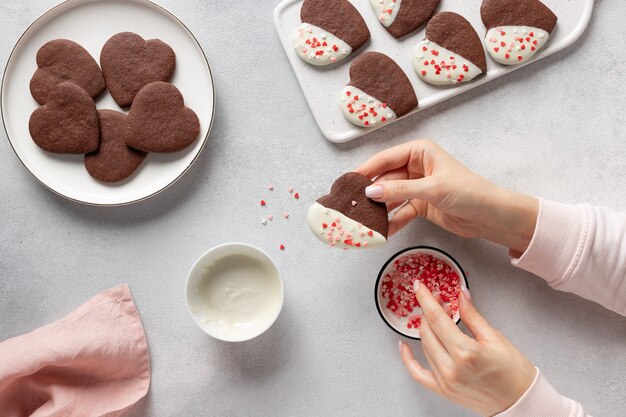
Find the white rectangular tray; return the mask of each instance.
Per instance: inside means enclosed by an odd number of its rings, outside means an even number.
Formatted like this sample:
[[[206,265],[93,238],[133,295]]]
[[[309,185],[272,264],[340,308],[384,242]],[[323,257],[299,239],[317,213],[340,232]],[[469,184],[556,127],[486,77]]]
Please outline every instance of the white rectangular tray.
[[[313,115],[324,136],[332,142],[345,142],[364,135],[384,126],[373,128],[360,128],[347,121],[342,114],[339,104],[339,93],[349,81],[349,68],[352,58],[365,51],[376,51],[384,53],[396,61],[403,69],[411,81],[419,101],[419,107],[406,117],[501,76],[561,50],[574,43],[584,31],[589,21],[593,8],[594,0],[542,0],[545,4],[553,10],[559,19],[557,25],[546,46],[527,62],[516,66],[502,66],[487,57],[488,67],[487,75],[457,87],[438,87],[429,85],[419,79],[413,69],[411,59],[416,43],[425,37],[425,27],[401,40],[394,39],[378,21],[370,5],[369,0],[350,0],[364,18],[371,32],[371,41],[343,62],[329,67],[315,67],[305,63],[296,55],[291,42],[292,35],[300,24],[300,7],[303,0],[284,0],[275,7],[274,18],[277,32]],[[476,29],[481,39],[485,37],[486,29],[481,21],[480,12],[481,0],[442,0],[438,11],[449,10],[463,15]]]

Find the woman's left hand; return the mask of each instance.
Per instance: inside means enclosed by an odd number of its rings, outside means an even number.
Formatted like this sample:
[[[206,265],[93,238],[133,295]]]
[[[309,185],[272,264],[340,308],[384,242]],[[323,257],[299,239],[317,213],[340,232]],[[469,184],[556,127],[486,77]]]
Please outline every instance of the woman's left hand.
[[[470,409],[484,416],[493,416],[506,410],[516,403],[532,384],[537,371],[527,358],[520,352],[498,331],[490,326],[474,306],[468,291],[463,290],[459,301],[460,317],[475,338],[469,337],[458,328],[428,289],[417,281],[418,286],[414,289],[423,312],[420,333],[424,353],[431,370],[426,369],[415,359],[411,350],[407,344],[400,342],[400,349],[403,361],[414,380],[447,399]]]

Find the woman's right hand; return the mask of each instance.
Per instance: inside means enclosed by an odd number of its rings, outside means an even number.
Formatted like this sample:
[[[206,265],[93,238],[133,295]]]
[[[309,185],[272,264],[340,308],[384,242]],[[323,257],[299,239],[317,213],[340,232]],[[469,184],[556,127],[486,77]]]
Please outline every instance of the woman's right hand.
[[[480,237],[508,247],[514,256],[520,256],[527,248],[533,235],[539,208],[538,201],[531,197],[500,188],[468,169],[433,142],[426,140],[417,140],[385,150],[373,156],[355,171],[374,179],[375,183],[366,189],[367,196],[373,200],[387,203],[389,212],[399,207],[390,221],[389,235],[393,235],[417,217],[422,217],[457,235],[464,237]]]

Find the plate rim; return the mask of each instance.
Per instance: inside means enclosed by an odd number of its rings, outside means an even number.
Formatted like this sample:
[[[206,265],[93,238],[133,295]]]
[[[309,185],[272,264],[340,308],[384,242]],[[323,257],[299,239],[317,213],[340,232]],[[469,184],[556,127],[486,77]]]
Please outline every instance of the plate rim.
[[[65,6],[71,6],[67,3],[88,3],[93,0],[63,0],[63,1],[51,7],[44,12],[31,23],[18,38],[9,55],[4,69],[0,86],[0,113],[4,130],[10,146],[20,162],[37,182],[44,186],[48,190],[59,196],[71,201],[89,206],[102,207],[116,207],[125,206],[144,201],[168,189],[176,183],[192,166],[197,160],[206,146],[214,124],[216,109],[216,91],[214,77],[207,56],[198,39],[184,22],[173,13],[164,7],[152,0],[131,0],[137,3],[147,3],[150,7],[155,7],[170,16],[183,27],[194,40],[202,55],[206,63],[212,87],[212,110],[208,129],[201,146],[194,157],[180,174],[165,186],[145,196],[128,201],[124,201],[111,203],[99,203],[90,201],[86,201],[66,195],[54,189],[34,174],[22,159],[15,148],[7,128],[4,111],[4,97],[6,76],[14,55],[18,47],[24,38],[40,20],[59,9]]]

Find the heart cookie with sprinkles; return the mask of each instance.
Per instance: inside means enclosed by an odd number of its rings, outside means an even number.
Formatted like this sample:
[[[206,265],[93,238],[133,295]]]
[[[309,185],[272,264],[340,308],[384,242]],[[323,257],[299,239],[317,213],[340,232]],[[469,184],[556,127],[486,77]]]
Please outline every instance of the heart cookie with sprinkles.
[[[319,240],[331,246],[345,249],[374,247],[383,245],[387,242],[388,226],[388,217],[386,205],[367,198],[365,194],[365,188],[372,184],[371,180],[360,174],[352,172],[343,175],[336,180],[332,186],[329,194],[320,198],[309,208],[307,216],[308,223],[311,230]]]
[[[346,118],[355,125],[362,127],[373,127],[390,121],[403,116],[407,114],[418,106],[418,101],[411,83],[401,68],[390,58],[383,54],[375,52],[367,52],[355,59],[350,68],[350,82],[342,91],[340,96],[341,108]]]
[[[440,0],[370,0],[371,5],[378,19],[390,34],[396,38],[401,38],[409,34],[425,24],[433,15],[440,4]]]
[[[91,96],[80,87],[72,82],[62,82],[54,87],[47,96],[46,104],[33,111],[29,121],[29,131],[34,142],[42,149],[52,153],[81,154],[97,150],[99,141],[99,124],[98,115],[95,104]]]
[[[481,17],[487,29],[486,38],[487,51],[494,60],[505,65],[516,65],[527,61],[544,46],[557,23],[557,16],[544,4],[538,0],[484,0],[481,6]]]
[[[91,176],[101,181],[109,183],[118,182],[132,175],[146,157],[147,153],[130,148],[126,144],[122,134],[124,123],[127,117],[124,113],[106,109],[98,111],[100,126],[100,144],[98,150],[85,155],[84,162],[85,167]]]
[[[94,99],[105,90],[105,82],[99,66],[89,53],[80,45],[72,41],[64,39],[57,39],[48,42],[39,49],[36,56],[36,60],[38,68],[30,81],[30,90],[33,97],[40,105],[45,104],[49,93],[54,87],[62,82],[69,81],[74,83],[82,88]]]
[[[452,12],[440,12],[431,19],[426,28],[426,38],[419,42],[416,48],[413,64],[417,75],[427,83],[438,85],[458,84],[469,81],[486,72],[487,68],[486,58],[480,38],[472,26],[464,17]]]
[[[153,82],[141,89],[134,100],[124,127],[124,136],[127,145],[135,149],[147,152],[164,153],[180,151],[193,143],[198,137],[200,129],[199,120],[196,114],[189,108],[185,107],[183,97],[179,90],[173,85],[165,82]]]
[[[307,63],[318,66],[328,65],[342,60],[365,44],[370,38],[370,33],[364,20],[354,6],[347,0],[305,0],[302,5],[301,12],[301,19],[302,23],[298,28],[293,38],[293,47],[298,56]]]

